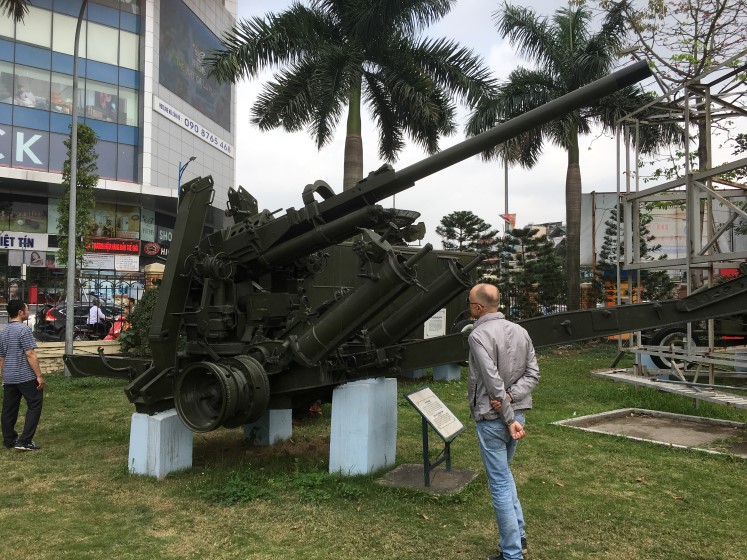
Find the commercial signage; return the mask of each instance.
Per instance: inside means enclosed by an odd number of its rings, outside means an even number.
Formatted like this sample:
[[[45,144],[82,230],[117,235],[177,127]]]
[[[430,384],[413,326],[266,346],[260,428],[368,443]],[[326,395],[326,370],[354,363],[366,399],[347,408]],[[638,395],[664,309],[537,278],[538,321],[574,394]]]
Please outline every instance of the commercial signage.
[[[115,255],[111,254],[85,253],[83,256],[83,269],[102,269],[115,270]]]
[[[37,234],[13,231],[0,231],[0,250],[22,250],[31,251],[29,250],[46,251],[48,248],[48,234]]]
[[[163,246],[170,246],[173,236],[173,229],[159,226],[157,229],[157,237],[156,241]]]
[[[205,58],[210,52],[221,48],[220,40],[185,4],[182,0],[160,0],[160,13],[159,58],[158,63],[160,84],[184,100],[187,104],[203,114],[226,130],[231,130],[230,113],[232,92],[230,82],[219,83],[215,77],[208,77],[209,68],[205,63]]]
[[[140,241],[128,239],[92,238],[86,248],[90,253],[112,253],[140,255]]]
[[[154,111],[159,114],[181,126],[181,127],[227,155],[233,158],[233,146],[215,133],[190,117],[181,112],[154,95],[153,100]]]
[[[145,242],[154,242],[156,229],[155,222],[155,211],[150,209],[142,208],[141,210],[140,239]]]
[[[159,254],[161,249],[160,244],[153,242],[146,242],[148,243],[143,243],[142,248],[142,254],[149,256],[155,256]]]
[[[115,269],[118,271],[128,271],[135,272],[139,271],[139,255],[118,254],[113,257],[115,257]]]
[[[64,163],[67,158],[67,149],[64,143],[68,138],[67,134],[56,133],[0,124],[0,166],[35,170],[54,173],[62,173]],[[126,181],[135,181],[134,147],[107,141],[99,141],[95,149],[100,157],[98,161],[98,173],[105,178],[115,178]]]

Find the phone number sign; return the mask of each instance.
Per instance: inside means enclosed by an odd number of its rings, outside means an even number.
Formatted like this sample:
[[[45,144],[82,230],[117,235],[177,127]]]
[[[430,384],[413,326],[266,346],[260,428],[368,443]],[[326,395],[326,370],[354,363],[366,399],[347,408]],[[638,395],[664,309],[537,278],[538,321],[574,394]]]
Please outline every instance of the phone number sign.
[[[222,152],[233,158],[234,156],[234,150],[232,145],[224,140],[219,136],[189,117],[154,95],[153,100],[154,111],[179,125],[183,128]]]

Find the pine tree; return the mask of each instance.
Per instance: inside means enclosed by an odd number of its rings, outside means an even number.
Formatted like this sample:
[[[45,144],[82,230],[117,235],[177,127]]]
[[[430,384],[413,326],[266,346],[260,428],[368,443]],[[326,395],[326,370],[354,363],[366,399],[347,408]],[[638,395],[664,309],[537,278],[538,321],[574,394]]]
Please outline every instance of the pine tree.
[[[500,240],[498,230],[494,230],[491,225],[469,211],[455,211],[441,219],[440,225],[436,227],[436,233],[442,237],[442,245],[445,250],[452,250],[482,253],[486,257],[481,263],[477,270],[480,283],[494,281],[496,276],[500,275],[500,256],[497,248]]]
[[[537,236],[538,229],[529,227],[512,229],[503,239],[504,254],[510,255],[512,265],[507,275],[502,276],[499,287],[504,295],[504,302],[510,302],[506,307],[506,314],[512,319],[523,319],[539,315],[556,309],[564,300],[565,288],[565,279],[562,261],[553,244],[545,235]]]
[[[455,211],[441,219],[440,225],[436,227],[436,233],[443,238],[442,243],[444,249],[449,250],[485,252],[493,248],[498,235],[498,230],[494,230],[490,224],[469,211]]]
[[[93,212],[95,205],[95,198],[94,191],[99,179],[96,161],[98,157],[95,148],[98,139],[92,128],[85,124],[79,122],[78,131],[76,195],[75,238],[75,249],[76,261],[82,257],[94,226]],[[70,192],[71,156],[71,140],[70,137],[63,142],[68,149],[68,156],[63,167],[63,180],[64,194],[58,201],[59,216],[58,223],[58,242],[57,265],[62,268],[67,266],[68,250],[69,204]]]

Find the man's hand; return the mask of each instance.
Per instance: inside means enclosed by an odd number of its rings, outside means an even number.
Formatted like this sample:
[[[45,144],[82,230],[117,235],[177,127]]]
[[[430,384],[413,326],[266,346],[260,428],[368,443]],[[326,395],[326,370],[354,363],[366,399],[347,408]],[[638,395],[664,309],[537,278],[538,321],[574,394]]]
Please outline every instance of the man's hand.
[[[45,386],[45,382],[43,378],[41,377],[37,377],[37,390],[39,391],[43,390]]]
[[[519,440],[523,438],[526,434],[526,433],[523,427],[518,421],[514,421],[514,422],[508,425],[510,436],[515,440]]]
[[[497,412],[499,412],[502,406],[502,404],[500,401],[493,399],[494,400],[490,400],[490,404],[493,410]]]

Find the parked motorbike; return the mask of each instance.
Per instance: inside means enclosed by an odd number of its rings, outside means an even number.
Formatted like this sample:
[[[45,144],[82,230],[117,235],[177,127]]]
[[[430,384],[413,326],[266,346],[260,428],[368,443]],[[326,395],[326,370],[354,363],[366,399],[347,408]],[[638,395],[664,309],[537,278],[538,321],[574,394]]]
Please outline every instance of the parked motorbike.
[[[109,320],[105,320],[93,325],[75,325],[74,330],[73,340],[80,341],[84,341],[105,340],[113,326],[113,321]]]
[[[126,314],[120,314],[114,321],[106,336],[105,336],[103,340],[117,340],[121,333],[130,328],[130,324],[125,315]]]

